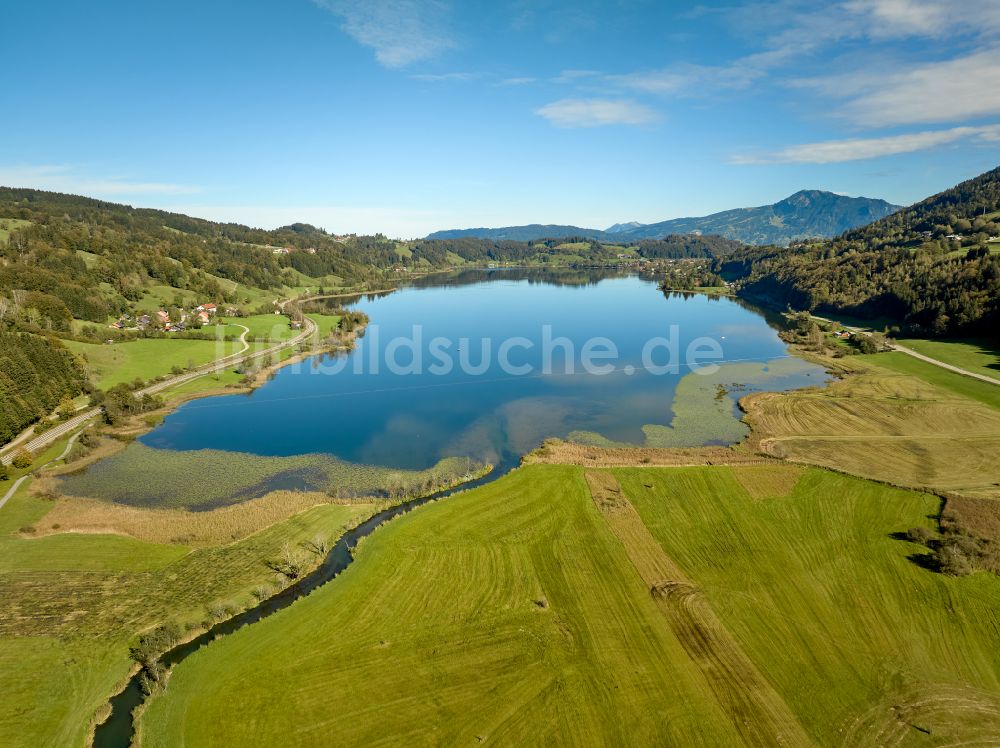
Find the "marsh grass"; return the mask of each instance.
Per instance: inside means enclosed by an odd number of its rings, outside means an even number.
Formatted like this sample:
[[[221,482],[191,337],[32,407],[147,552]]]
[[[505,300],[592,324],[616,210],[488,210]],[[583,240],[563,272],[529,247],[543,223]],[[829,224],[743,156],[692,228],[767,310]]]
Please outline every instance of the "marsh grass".
[[[180,451],[155,449],[133,442],[123,451],[86,469],[62,479],[61,492],[66,495],[90,498],[141,507],[199,510],[206,510],[254,499],[278,490],[320,491],[344,499],[368,496],[394,498],[428,491],[448,484],[473,471],[475,467],[467,458],[446,458],[427,470],[411,471],[347,463],[330,455],[316,454],[280,457],[214,450]]]
[[[679,381],[674,395],[670,425],[646,424],[641,427],[646,437],[642,445],[629,445],[610,440],[595,432],[575,431],[569,434],[568,439],[579,443],[607,447],[640,446],[663,449],[732,444],[743,440],[749,433],[749,428],[739,417],[737,410],[737,399],[749,391],[783,389],[802,380],[806,375],[819,374],[814,364],[795,357],[788,357],[761,363],[754,362],[725,364],[717,367],[714,373],[689,373]],[[815,385],[823,384],[823,379],[817,375]]]

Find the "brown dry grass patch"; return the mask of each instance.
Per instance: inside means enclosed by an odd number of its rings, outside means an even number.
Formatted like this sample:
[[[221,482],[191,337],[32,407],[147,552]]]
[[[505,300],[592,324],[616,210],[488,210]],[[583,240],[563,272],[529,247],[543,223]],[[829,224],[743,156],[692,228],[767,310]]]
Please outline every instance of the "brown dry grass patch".
[[[715,465],[767,465],[776,461],[767,457],[726,447],[676,448],[622,447],[597,447],[568,442],[557,439],[548,439],[541,447],[523,457],[523,464],[565,464],[589,467],[663,467],[667,466],[680,467]]]
[[[171,543],[189,546],[204,546],[224,544],[242,539],[317,505],[350,502],[332,499],[321,493],[310,492],[276,491],[259,498],[210,511],[200,512],[172,509],[141,508],[86,498],[64,497],[56,499],[54,507],[37,526],[35,536],[60,533],[120,534],[155,543]],[[58,530],[53,530],[52,525],[58,525]]]

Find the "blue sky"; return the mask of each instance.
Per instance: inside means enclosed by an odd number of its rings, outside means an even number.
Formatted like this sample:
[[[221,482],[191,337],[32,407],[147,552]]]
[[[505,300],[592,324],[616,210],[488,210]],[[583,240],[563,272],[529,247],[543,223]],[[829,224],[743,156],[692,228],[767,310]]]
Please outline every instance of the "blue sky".
[[[1000,0],[863,0],[744,2],[453,0],[259,0],[155,3],[34,0],[5,7],[5,114],[0,120],[0,184],[51,189],[267,227],[305,220],[336,232],[376,232],[411,238],[442,228],[546,222],[601,227],[629,219],[648,222],[776,201],[801,188],[815,188],[909,203],[1000,164]]]

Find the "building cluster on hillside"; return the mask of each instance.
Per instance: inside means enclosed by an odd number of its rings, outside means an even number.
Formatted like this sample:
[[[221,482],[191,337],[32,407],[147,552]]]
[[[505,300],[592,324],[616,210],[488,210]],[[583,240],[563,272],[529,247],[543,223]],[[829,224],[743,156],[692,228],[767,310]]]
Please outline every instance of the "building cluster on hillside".
[[[217,304],[210,302],[206,302],[188,311],[180,311],[175,320],[170,313],[163,309],[156,311],[153,315],[143,314],[134,318],[128,314],[122,316],[110,327],[121,330],[144,330],[151,327],[162,329],[167,332],[182,332],[192,325],[203,326],[211,324],[213,318],[218,311]],[[236,309],[228,308],[224,311],[231,317],[236,313]]]
[[[298,248],[291,246],[287,246],[285,247],[276,247],[272,248],[272,254],[279,255],[287,255],[298,251],[302,251],[308,254],[316,254],[317,249],[312,247],[299,250]]]

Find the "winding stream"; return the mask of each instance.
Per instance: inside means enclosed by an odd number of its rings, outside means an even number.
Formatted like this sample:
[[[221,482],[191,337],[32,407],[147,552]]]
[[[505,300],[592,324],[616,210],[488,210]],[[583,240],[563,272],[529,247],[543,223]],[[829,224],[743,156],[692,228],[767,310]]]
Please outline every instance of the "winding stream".
[[[319,566],[294,584],[251,608],[216,624],[195,638],[175,646],[159,657],[158,662],[168,670],[217,638],[234,632],[286,608],[336,577],[354,561],[352,553],[358,542],[372,533],[385,522],[403,515],[420,506],[490,482],[509,472],[512,466],[505,465],[487,475],[469,482],[394,506],[379,512],[348,531],[337,540]],[[131,745],[134,734],[133,712],[147,699],[140,684],[141,670],[130,678],[124,689],[110,699],[111,713],[105,721],[96,727],[93,742],[94,748],[127,748]]]

